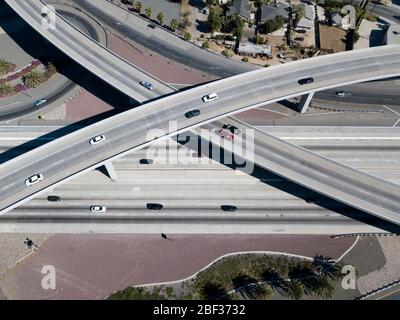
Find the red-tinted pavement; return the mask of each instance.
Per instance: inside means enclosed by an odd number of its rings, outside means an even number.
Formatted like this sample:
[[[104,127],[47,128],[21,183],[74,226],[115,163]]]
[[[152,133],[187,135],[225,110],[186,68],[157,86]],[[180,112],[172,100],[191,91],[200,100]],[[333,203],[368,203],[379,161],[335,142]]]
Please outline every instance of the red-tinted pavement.
[[[198,84],[216,79],[216,77],[202,72],[184,65],[174,62],[165,58],[138,45],[133,46],[108,31],[108,48],[136,66],[146,71],[162,81],[173,84]]]
[[[328,236],[276,235],[170,235],[171,240],[164,240],[158,235],[56,235],[50,237],[36,253],[10,271],[0,284],[7,298],[14,299],[102,299],[114,291],[132,285],[178,280],[188,277],[204,267],[214,260],[222,255],[237,251],[277,251],[308,256],[312,257],[317,254],[338,258],[352,245],[355,239],[347,238],[332,239]],[[57,290],[43,290],[41,286],[42,275],[41,271],[44,265],[53,265],[56,270]]]

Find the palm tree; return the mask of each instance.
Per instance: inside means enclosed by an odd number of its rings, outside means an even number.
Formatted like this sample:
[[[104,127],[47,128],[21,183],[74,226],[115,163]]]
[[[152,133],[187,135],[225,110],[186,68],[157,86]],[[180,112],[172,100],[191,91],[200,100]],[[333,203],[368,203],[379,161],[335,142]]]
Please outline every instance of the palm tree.
[[[330,278],[326,275],[322,275],[322,276],[315,277],[312,288],[313,293],[317,296],[324,299],[328,299],[332,297],[334,294],[336,289]]]
[[[164,16],[162,12],[161,12],[157,15],[157,19],[160,25],[163,25],[164,21]]]
[[[9,62],[3,59],[0,59],[0,75],[4,75],[12,71],[13,69],[13,65]]]
[[[147,7],[145,10],[145,13],[148,18],[151,18],[152,12],[152,8],[151,7]]]
[[[9,83],[5,82],[6,83],[1,83],[0,86],[0,96],[4,96],[9,95],[13,93],[14,93],[14,89]]]
[[[45,78],[43,74],[37,71],[34,70],[29,72],[23,77],[23,81],[28,87],[33,88],[41,84],[45,81]]]
[[[304,287],[301,282],[295,279],[291,279],[293,280],[290,280],[288,284],[287,283],[286,292],[287,296],[291,299],[297,300],[303,297],[304,293]]]
[[[173,31],[176,31],[178,29],[179,25],[179,21],[176,19],[172,19],[170,23],[170,26]]]
[[[136,1],[135,8],[139,13],[141,13],[142,8],[142,4],[139,0],[137,3]]]

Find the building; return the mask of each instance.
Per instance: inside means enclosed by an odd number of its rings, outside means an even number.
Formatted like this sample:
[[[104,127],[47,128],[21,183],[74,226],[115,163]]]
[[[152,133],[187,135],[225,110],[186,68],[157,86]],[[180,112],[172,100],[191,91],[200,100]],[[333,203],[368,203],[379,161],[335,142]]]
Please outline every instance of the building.
[[[228,13],[227,11],[227,16],[229,17],[234,15],[237,14],[247,21],[253,20],[254,16],[254,15],[251,10],[251,5],[248,0],[234,0],[231,7],[230,7]]]
[[[254,57],[268,57],[268,58],[272,57],[272,46],[268,44],[264,45],[259,45],[248,42],[244,42],[239,44],[238,53],[241,55],[251,56]]]
[[[261,11],[261,15],[260,19],[261,23],[263,23],[267,21],[276,19],[279,15],[287,19],[289,14],[288,7],[289,6],[284,3],[280,2],[276,3],[262,6]]]
[[[302,3],[301,5],[300,3],[300,8],[304,10],[304,17],[302,17],[299,21],[297,25],[297,28],[310,30],[314,26],[315,16],[315,6],[311,4],[307,3]]]

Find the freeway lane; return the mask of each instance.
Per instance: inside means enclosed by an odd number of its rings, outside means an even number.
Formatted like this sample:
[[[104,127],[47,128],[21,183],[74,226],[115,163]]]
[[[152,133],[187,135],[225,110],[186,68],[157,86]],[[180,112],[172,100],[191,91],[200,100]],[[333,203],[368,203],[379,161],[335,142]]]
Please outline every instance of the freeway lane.
[[[199,125],[252,107],[298,95],[313,90],[318,90],[368,79],[379,78],[400,74],[399,57],[400,47],[389,46],[332,55],[315,58],[252,72],[218,81],[166,97],[102,121],[66,136],[3,164],[0,170],[0,178],[2,182],[0,204],[4,212],[11,209],[22,199],[28,199],[36,193],[74,174],[97,166],[106,160],[132,149],[145,146],[145,143],[153,143],[153,137],[146,137],[150,129],[163,129],[165,134],[175,135],[178,131],[183,131],[195,125]],[[384,209],[377,209],[374,205],[371,213],[378,214],[395,209],[386,217],[393,221],[397,219],[398,193],[391,184],[385,184],[394,199],[388,202],[381,189],[377,194],[384,197],[380,202]],[[24,183],[25,179],[36,173],[42,173],[45,177],[44,181],[28,189]],[[95,147],[89,146],[88,139],[101,133],[106,135],[108,141]],[[211,91],[217,91],[221,97],[215,102],[204,104],[200,98]],[[306,76],[314,76],[315,83],[302,87],[297,84],[297,79]],[[182,114],[194,108],[199,108],[202,112],[198,118],[186,119]],[[177,128],[169,128],[170,121],[177,121]]]

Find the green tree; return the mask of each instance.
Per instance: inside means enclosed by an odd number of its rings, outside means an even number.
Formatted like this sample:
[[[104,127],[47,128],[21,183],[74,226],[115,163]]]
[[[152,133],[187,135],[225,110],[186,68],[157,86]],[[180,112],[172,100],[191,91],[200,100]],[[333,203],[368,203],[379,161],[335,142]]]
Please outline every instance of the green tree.
[[[176,31],[178,29],[179,25],[179,23],[177,19],[172,19],[170,23],[170,26],[173,31]]]
[[[151,7],[147,7],[145,10],[145,15],[149,18],[151,18],[152,14],[152,8]]]
[[[141,2],[139,0],[137,3],[136,1],[135,8],[139,13],[141,13],[142,7],[143,7]]]
[[[0,84],[0,96],[12,95],[10,94],[14,93],[14,89],[9,83],[5,82]]]
[[[219,7],[214,7],[210,9],[210,12],[208,16],[207,22],[208,26],[212,33],[213,32],[218,31],[221,29],[222,25],[222,19],[221,15],[222,13],[222,9]]]
[[[28,87],[32,88],[36,87],[41,84],[45,81],[45,75],[37,71],[34,70],[29,72],[23,77],[23,81]]]
[[[164,15],[161,11],[157,16],[157,20],[161,26],[162,25],[164,24]]]
[[[184,34],[184,38],[186,41],[190,41],[192,38],[192,36],[190,32],[185,32]]]
[[[13,69],[13,65],[9,62],[3,59],[0,59],[0,75],[4,75],[12,71]]]
[[[287,285],[286,289],[286,293],[289,298],[294,300],[298,300],[303,297],[304,293],[304,288],[303,284],[299,281],[295,279],[291,279]]]

